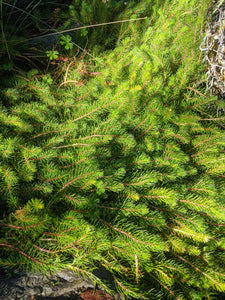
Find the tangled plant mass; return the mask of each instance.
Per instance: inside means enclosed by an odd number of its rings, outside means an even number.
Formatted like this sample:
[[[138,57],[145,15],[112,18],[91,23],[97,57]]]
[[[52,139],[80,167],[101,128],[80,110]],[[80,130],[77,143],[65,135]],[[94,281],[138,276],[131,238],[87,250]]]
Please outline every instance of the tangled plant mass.
[[[216,5],[210,8],[207,14],[207,27],[206,34],[204,38],[203,42],[200,47],[200,50],[203,51],[205,56],[204,61],[206,61],[208,65],[207,80],[207,88],[211,90],[212,93],[224,97],[225,90],[224,87],[225,72],[224,59],[224,36],[225,14],[225,7],[223,2],[219,1]]]
[[[5,268],[26,268],[44,272],[68,268],[93,278],[109,292],[110,288],[91,272],[100,265],[112,274],[117,289],[127,298],[166,299],[206,299],[225,290],[224,273],[224,220],[224,192],[224,117],[217,117],[215,110],[207,108],[215,105],[215,98],[205,94],[204,89],[195,83],[202,81],[205,66],[201,62],[200,46],[204,19],[208,3],[191,1],[148,1],[135,5],[135,14],[150,16],[142,22],[122,24],[116,47],[78,64],[68,60],[64,78],[54,86],[51,80],[38,76],[38,70],[32,70],[26,76],[18,76],[13,87],[1,91],[0,129],[1,135],[0,157],[1,233],[0,244],[1,266]]]

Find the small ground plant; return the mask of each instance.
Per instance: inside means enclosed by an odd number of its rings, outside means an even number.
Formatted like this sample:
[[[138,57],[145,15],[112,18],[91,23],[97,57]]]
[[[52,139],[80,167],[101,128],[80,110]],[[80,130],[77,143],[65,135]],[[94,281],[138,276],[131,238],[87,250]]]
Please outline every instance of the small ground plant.
[[[41,0],[37,1],[31,0],[5,0],[0,0],[0,30],[1,34],[0,43],[0,73],[5,77],[12,71],[16,70],[21,72],[20,67],[25,71],[35,67],[43,71],[46,60],[46,54],[52,61],[56,56],[56,51],[60,50],[62,55],[74,55],[71,50],[76,45],[76,50],[85,51],[96,46],[100,52],[104,49],[114,47],[120,30],[122,27],[113,21],[120,22],[125,17],[130,18],[135,12],[136,1],[118,1],[111,0],[106,2],[99,0],[92,1],[88,0],[81,1],[77,0],[54,1]],[[63,32],[70,33],[64,35]]]
[[[209,1],[168,1],[147,1],[137,4],[136,11],[149,16],[142,24],[124,24],[115,49],[106,51],[99,55],[92,51],[92,58],[68,61],[63,78],[58,84],[54,84],[50,75],[42,76],[34,69],[25,76],[18,76],[13,87],[1,91],[0,130],[0,180],[1,214],[0,263],[3,268],[24,268],[45,272],[68,268],[93,278],[110,291],[109,286],[93,275],[92,271],[101,266],[111,273],[118,291],[127,299],[211,299],[216,293],[225,291],[225,279],[224,199],[225,195],[224,180],[224,117],[215,115],[216,98],[204,95],[205,71],[199,47],[201,41],[205,15]]]

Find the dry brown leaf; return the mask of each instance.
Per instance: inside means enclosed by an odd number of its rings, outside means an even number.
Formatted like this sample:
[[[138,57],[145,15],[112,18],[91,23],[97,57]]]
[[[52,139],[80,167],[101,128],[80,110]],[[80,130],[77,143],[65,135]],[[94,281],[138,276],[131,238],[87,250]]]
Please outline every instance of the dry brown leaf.
[[[114,297],[110,296],[112,295],[107,294],[100,290],[88,290],[84,292],[83,291],[81,295],[80,295],[82,299],[87,300],[114,300]]]

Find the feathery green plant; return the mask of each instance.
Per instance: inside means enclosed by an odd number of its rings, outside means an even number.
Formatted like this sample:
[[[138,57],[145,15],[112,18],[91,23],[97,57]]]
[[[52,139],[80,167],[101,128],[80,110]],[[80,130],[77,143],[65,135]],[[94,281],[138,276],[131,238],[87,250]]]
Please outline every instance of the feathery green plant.
[[[51,84],[51,78],[42,77],[34,70],[25,77],[18,77],[15,87],[2,91],[0,117],[1,144],[0,149],[0,194],[2,208],[0,226],[0,263],[3,268],[26,268],[46,272],[68,267],[77,272],[95,279],[107,289],[106,285],[93,275],[93,269],[102,266],[111,272],[117,288],[126,298],[167,299],[211,299],[215,293],[225,291],[224,255],[224,198],[225,194],[224,181],[224,116],[216,117],[216,111],[206,109],[215,103],[215,98],[203,94],[205,65],[201,65],[202,58],[199,48],[208,2],[190,0],[158,1],[153,3],[149,0],[136,5],[136,14],[144,10],[149,13],[149,19],[143,24],[124,24],[116,47],[99,55],[97,60],[75,60],[68,63],[63,80],[58,86]]]

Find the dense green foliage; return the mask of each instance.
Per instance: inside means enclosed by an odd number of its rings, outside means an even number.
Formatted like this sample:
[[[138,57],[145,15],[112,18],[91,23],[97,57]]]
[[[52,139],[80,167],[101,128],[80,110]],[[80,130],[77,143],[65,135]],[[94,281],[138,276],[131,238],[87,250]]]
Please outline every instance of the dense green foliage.
[[[1,266],[5,268],[29,268],[43,272],[68,267],[93,278],[92,269],[102,266],[111,272],[118,290],[128,298],[165,299],[211,299],[216,292],[225,290],[225,279],[224,198],[225,194],[224,179],[224,117],[217,117],[216,98],[204,95],[204,67],[199,49],[204,25],[204,18],[209,2],[192,0],[156,1],[146,0],[135,5],[136,16],[147,16],[146,21],[122,24],[116,48],[99,54],[99,49],[94,49],[91,56],[79,59],[71,58],[65,63],[62,73],[56,80],[51,74],[40,75],[37,70],[31,70],[26,76],[18,75],[12,87],[1,90],[0,131],[0,193],[1,201],[0,242]]]

